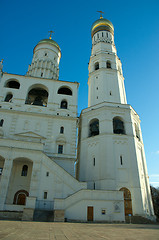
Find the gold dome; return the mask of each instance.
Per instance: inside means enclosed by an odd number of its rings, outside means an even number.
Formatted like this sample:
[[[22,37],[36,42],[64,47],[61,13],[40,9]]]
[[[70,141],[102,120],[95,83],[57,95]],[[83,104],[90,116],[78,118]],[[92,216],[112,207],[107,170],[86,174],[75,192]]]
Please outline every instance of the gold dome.
[[[40,44],[46,43],[49,44],[53,45],[57,47],[60,52],[61,50],[59,46],[54,40],[50,39],[43,39],[42,41],[41,39],[35,47]],[[34,49],[35,49],[35,48],[34,47]]]
[[[105,30],[111,32],[113,35],[114,33],[114,27],[112,23],[108,20],[104,18],[101,18],[97,20],[93,23],[91,30],[91,35],[93,38],[93,35],[99,31]]]

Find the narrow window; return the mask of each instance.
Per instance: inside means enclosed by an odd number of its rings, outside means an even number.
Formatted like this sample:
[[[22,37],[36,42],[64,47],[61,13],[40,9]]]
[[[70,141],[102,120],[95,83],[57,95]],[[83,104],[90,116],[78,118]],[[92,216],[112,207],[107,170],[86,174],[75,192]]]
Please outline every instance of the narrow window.
[[[95,70],[98,70],[99,68],[99,63],[97,61],[95,64]]]
[[[2,118],[0,121],[0,127],[2,127],[4,122],[4,120]]]
[[[65,109],[67,109],[67,101],[64,100],[62,101],[61,102],[60,108]]]
[[[41,78],[43,75],[43,73],[41,73]]]
[[[21,171],[21,176],[27,176],[28,168],[28,166],[27,165],[23,165],[22,172]]]
[[[63,134],[64,133],[64,129],[63,125],[60,129],[60,133]]]
[[[112,62],[108,61],[106,62],[107,68],[111,68],[111,63]]]
[[[112,93],[110,90],[110,95],[111,97]]]
[[[107,39],[108,37],[108,32],[107,34]]]
[[[120,164],[123,165],[123,159],[121,154],[120,157]]]
[[[49,176],[49,172],[46,172],[46,176],[48,177]]]
[[[93,185],[94,191],[95,189],[95,181]]]
[[[137,124],[135,124],[135,130],[136,136],[140,142],[140,133],[139,128]]]
[[[44,192],[44,199],[47,199],[47,192]]]
[[[98,39],[99,38],[99,34],[97,34]]]
[[[45,53],[45,56],[47,56],[47,53]]]
[[[95,158],[93,158],[93,166],[95,166]]]
[[[4,101],[7,102],[11,102],[13,97],[14,96],[10,93],[8,94],[7,94]]]
[[[2,175],[3,168],[0,168],[0,175]]]
[[[98,100],[98,95],[97,98]]]
[[[102,33],[102,38],[103,36],[103,31]]]
[[[63,152],[63,145],[58,145],[58,154],[62,154]]]

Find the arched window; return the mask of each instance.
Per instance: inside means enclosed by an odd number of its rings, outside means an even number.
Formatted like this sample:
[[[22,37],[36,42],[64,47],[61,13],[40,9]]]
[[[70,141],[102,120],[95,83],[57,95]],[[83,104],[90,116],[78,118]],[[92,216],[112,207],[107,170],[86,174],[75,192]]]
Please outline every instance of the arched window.
[[[20,86],[19,82],[18,82],[14,80],[10,80],[12,81],[8,81],[5,87],[10,88],[19,89],[20,87]]]
[[[10,93],[9,92],[6,96],[4,101],[7,102],[11,102],[13,97],[14,96]]]
[[[70,89],[66,87],[62,87],[58,90],[58,94],[67,95],[72,95],[72,91]]]
[[[63,125],[60,129],[60,133],[63,134],[64,133],[64,129]]]
[[[0,127],[2,127],[4,122],[4,119],[1,119],[0,122]]]
[[[108,61],[106,63],[107,68],[111,68],[111,63],[112,62]]]
[[[61,103],[60,108],[65,109],[67,109],[67,101],[66,100],[62,100]]]
[[[98,119],[94,119],[90,121],[92,122],[89,123],[89,137],[90,137],[94,136],[99,135],[99,120]]]
[[[34,88],[29,91],[25,104],[29,104],[34,105],[46,107],[47,105],[48,97],[48,93],[45,89],[37,87],[38,88]]]
[[[115,117],[113,120],[113,132],[116,134],[125,134],[124,123],[119,117]]]
[[[95,70],[98,70],[99,68],[99,62],[96,62],[94,66]]]
[[[22,172],[21,171],[21,176],[27,176],[28,168],[28,166],[27,165],[23,165]]]

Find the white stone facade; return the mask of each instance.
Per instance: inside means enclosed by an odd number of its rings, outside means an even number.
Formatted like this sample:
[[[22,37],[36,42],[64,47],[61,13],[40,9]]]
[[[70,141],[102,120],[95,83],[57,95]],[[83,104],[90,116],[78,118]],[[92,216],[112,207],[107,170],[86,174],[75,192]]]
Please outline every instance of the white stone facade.
[[[139,117],[130,105],[127,105],[121,63],[116,53],[113,32],[106,25],[106,29],[98,30],[92,35],[92,52],[89,65],[89,77],[88,81],[89,91],[88,108],[83,110],[78,120],[77,113],[77,100],[79,83],[75,82],[59,81],[59,65],[61,54],[60,48],[56,42],[50,39],[41,40],[34,48],[33,60],[25,76],[3,73],[2,62],[0,66],[0,175],[0,214],[7,212],[6,216],[18,217],[19,215],[24,220],[32,220],[36,210],[50,211],[55,212],[55,220],[60,221],[66,220],[87,221],[125,221],[126,203],[131,204],[131,214],[153,218],[154,214],[150,192]],[[77,180],[75,176],[75,163],[77,159]],[[79,134],[77,146],[77,126]],[[128,192],[130,198],[124,198]],[[113,132],[116,125],[118,132]],[[123,194],[126,188],[128,191]]]

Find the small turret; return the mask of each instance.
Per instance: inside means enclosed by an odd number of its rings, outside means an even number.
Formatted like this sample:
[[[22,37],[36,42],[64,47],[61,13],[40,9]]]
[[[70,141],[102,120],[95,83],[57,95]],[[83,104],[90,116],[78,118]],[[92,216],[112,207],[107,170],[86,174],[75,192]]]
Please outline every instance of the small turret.
[[[59,64],[61,56],[61,51],[59,46],[53,39],[52,41],[51,37],[48,39],[44,39],[39,42],[35,47],[33,51],[33,57],[31,65],[29,65],[28,71],[26,75],[29,76],[31,76],[45,78],[51,79],[58,80],[59,76]]]

